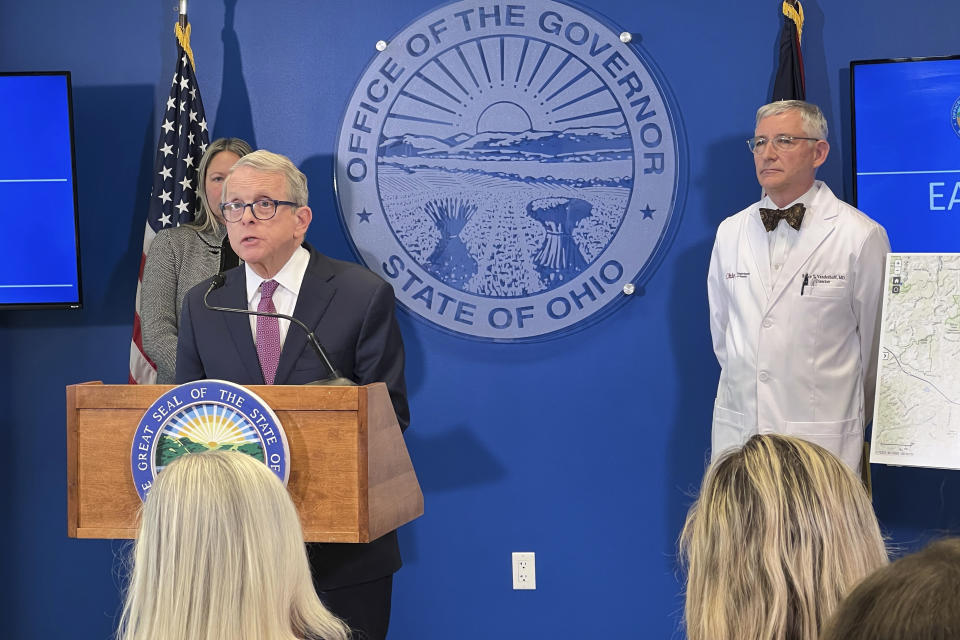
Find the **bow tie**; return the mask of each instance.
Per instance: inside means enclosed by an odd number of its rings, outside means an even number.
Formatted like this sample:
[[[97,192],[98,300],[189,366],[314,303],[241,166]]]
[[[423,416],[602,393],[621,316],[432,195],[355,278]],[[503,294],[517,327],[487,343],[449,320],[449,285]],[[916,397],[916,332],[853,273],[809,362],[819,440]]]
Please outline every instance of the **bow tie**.
[[[790,226],[796,230],[799,231],[805,211],[805,207],[802,203],[798,203],[786,209],[772,209],[760,208],[759,212],[766,231],[773,231],[777,226],[781,219],[785,219]]]

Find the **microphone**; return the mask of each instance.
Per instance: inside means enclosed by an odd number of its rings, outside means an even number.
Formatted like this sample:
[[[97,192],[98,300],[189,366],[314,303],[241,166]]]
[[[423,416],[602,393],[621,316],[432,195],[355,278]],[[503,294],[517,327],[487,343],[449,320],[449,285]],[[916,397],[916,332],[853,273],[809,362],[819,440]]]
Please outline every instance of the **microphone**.
[[[214,306],[209,304],[208,297],[212,292],[225,284],[225,277],[221,272],[213,276],[210,286],[203,296],[203,305],[209,310],[285,319],[299,326],[305,333],[309,342],[329,373],[327,379],[306,383],[310,385],[331,386],[357,386],[355,382],[344,377],[333,365],[327,353],[314,334],[303,322],[296,318],[285,314],[255,311],[244,309]]]

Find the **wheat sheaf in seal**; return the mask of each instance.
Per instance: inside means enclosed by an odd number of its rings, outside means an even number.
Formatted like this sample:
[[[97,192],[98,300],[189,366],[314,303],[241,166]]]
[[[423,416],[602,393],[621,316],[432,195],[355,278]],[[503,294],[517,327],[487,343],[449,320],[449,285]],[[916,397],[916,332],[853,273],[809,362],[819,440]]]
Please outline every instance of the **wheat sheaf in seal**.
[[[276,415],[260,397],[242,386],[222,380],[203,380],[180,385],[161,395],[146,411],[138,424],[131,447],[131,468],[134,483],[141,500],[145,499],[158,472],[179,456],[212,449],[237,451],[251,456],[263,462],[286,484],[289,476],[289,450],[285,434]]]
[[[669,242],[680,190],[679,133],[665,86],[640,48],[621,42],[620,35],[600,19],[561,1],[543,0],[518,4],[456,2],[438,7],[399,32],[368,65],[349,100],[339,131],[335,163],[335,184],[341,219],[357,254],[366,265],[391,283],[401,304],[421,318],[458,335],[486,340],[518,341],[560,335],[614,307],[624,299],[624,284],[641,283]]]

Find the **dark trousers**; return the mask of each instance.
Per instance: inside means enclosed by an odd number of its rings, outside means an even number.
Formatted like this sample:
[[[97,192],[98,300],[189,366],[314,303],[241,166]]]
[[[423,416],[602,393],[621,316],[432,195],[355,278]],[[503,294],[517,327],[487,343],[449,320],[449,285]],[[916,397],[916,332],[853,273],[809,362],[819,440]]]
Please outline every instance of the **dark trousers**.
[[[388,630],[391,607],[392,587],[393,575],[388,576],[364,583],[318,592],[321,599],[330,611],[352,628],[354,640],[385,640]]]

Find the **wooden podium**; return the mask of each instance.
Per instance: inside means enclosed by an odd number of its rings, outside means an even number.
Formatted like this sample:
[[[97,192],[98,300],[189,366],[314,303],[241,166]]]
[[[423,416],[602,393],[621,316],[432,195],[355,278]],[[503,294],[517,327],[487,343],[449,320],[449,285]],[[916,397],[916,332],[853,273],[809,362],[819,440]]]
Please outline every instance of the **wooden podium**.
[[[306,541],[317,542],[369,542],[423,514],[423,497],[384,383],[355,387],[293,386],[247,386],[273,409],[285,431],[290,453],[289,491],[300,515]],[[173,385],[111,385],[88,383],[67,386],[67,432],[68,536],[79,538],[135,538],[141,504],[131,473],[131,449],[137,426],[147,408]]]

